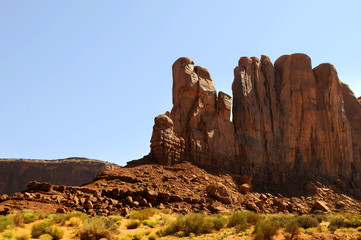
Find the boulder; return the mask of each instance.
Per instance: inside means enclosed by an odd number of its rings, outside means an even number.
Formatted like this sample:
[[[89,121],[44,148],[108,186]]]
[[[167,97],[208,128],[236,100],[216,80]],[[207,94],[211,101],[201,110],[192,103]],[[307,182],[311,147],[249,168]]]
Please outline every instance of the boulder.
[[[323,212],[330,212],[330,210],[326,203],[326,202],[318,200],[318,201],[315,202],[313,208],[315,210],[319,210]]]
[[[216,183],[214,184],[210,184],[206,189],[207,194],[214,197],[215,198],[224,203],[228,204],[232,203],[232,195],[231,191],[222,184],[220,183]]]
[[[247,194],[250,190],[251,186],[249,184],[245,183],[240,186],[239,187],[239,191],[243,194]]]

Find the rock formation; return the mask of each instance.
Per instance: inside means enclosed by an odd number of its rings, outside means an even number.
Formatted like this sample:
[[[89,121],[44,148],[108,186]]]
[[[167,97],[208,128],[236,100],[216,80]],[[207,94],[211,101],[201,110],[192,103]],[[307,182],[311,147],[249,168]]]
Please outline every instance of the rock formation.
[[[52,184],[74,186],[79,186],[91,182],[99,172],[109,170],[117,169],[119,166],[111,163],[83,158],[67,158],[69,159],[51,160],[39,160],[17,159],[0,159],[0,194],[11,194],[25,190],[26,187],[29,181],[37,181],[48,182]]]
[[[300,214],[312,213],[319,214],[323,212],[336,211],[349,212],[361,214],[361,202],[340,193],[340,188],[345,187],[341,184],[337,185],[325,185],[317,181],[311,182],[303,188],[297,188],[303,195],[298,197],[292,196],[287,197],[280,194],[260,193],[249,191],[250,178],[227,174],[214,174],[187,162],[166,166],[154,163],[148,160],[137,166],[129,167],[122,167],[115,170],[102,172],[90,183],[80,187],[75,187],[60,185],[54,185],[44,182],[30,182],[25,191],[10,196],[5,194],[0,196],[0,214],[8,214],[19,210],[26,209],[52,213],[64,213],[74,211],[80,211],[85,212],[89,215],[126,215],[132,211],[150,207],[171,209],[178,213],[201,212],[207,214],[248,209],[256,212],[269,214],[278,212]]]
[[[193,61],[187,58],[180,58],[173,65],[173,110],[156,117],[151,142],[151,157],[160,164],[170,165],[186,160],[206,168],[219,169],[238,174],[252,176],[254,183],[261,185],[268,183],[281,184],[299,179],[313,179],[322,178],[342,181],[355,192],[360,192],[361,182],[361,105],[348,86],[339,80],[334,66],[330,64],[322,64],[312,69],[310,57],[302,54],[280,56],[273,65],[268,57],[262,55],[261,59],[241,57],[234,71],[234,80],[232,85],[233,103],[230,96],[221,92],[217,93],[210,75],[206,69],[194,65]],[[230,122],[231,104],[233,119]]]

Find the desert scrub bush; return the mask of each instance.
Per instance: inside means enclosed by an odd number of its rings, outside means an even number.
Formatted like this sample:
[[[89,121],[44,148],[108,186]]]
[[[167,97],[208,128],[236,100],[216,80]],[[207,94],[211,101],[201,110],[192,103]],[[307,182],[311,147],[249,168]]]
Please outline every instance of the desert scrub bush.
[[[109,221],[109,219],[104,217],[93,217],[95,218],[90,218],[85,221],[84,222],[83,226],[79,233],[80,239],[83,240],[93,240],[93,239],[97,240],[102,238],[111,239],[112,239],[112,233],[117,233],[118,231],[118,226],[114,224],[116,222],[112,221]]]
[[[274,214],[269,216],[269,219],[277,221],[280,223],[280,227],[286,227],[289,222],[294,221],[297,217],[293,216],[295,215],[288,214],[278,213],[279,214]]]
[[[59,224],[63,225],[73,217],[76,217],[82,220],[83,221],[89,217],[84,213],[78,211],[74,211],[66,214],[56,214],[48,215],[50,216],[48,217],[52,219],[54,223],[61,223]]]
[[[170,209],[163,209],[159,211],[163,214],[171,214],[174,212]]]
[[[24,222],[27,223],[31,223],[37,220],[39,218],[34,214],[36,213],[24,213]]]
[[[356,228],[360,226],[361,226],[361,217],[358,215],[350,213],[341,213],[340,215],[344,218],[344,222],[343,227],[350,228]]]
[[[345,221],[344,217],[340,216],[337,216],[330,220],[330,225],[329,223],[328,229],[332,232],[333,232],[338,229],[344,226]]]
[[[14,224],[18,227],[23,227],[25,226],[24,221],[24,216],[22,212],[16,212],[14,216],[13,215],[13,220]]]
[[[45,232],[51,236],[53,240],[59,240],[63,238],[64,234],[64,230],[56,226],[52,225],[52,226],[47,227],[45,231]]]
[[[42,220],[43,219],[49,218],[47,217],[51,214],[45,212],[37,211],[35,211],[35,215],[39,218],[38,219]]]
[[[70,218],[68,222],[68,226],[73,227],[78,227],[84,222],[78,217],[74,217]]]
[[[14,223],[12,218],[5,216],[0,216],[0,232],[5,231],[3,230],[9,229],[13,227],[14,227]]]
[[[7,231],[3,233],[2,236],[7,239],[11,239],[13,236],[13,232],[9,231]]]
[[[39,239],[42,240],[52,240],[52,236],[51,236],[48,234],[44,234],[40,236]]]
[[[235,227],[236,231],[239,232],[245,231],[248,227],[249,225],[253,225],[255,224],[262,219],[262,216],[256,213],[248,211],[236,211],[229,216],[227,227]]]
[[[29,240],[30,239],[30,235],[28,234],[21,234],[23,235],[17,236],[14,238],[17,240]]]
[[[269,240],[273,238],[277,233],[278,229],[279,231],[280,226],[279,222],[271,219],[266,219],[264,220],[260,220],[260,221],[256,223],[254,231],[255,236],[255,240]]]
[[[155,214],[161,212],[157,209],[153,208],[147,208],[137,211],[135,211],[131,213],[127,216],[127,218],[140,220],[141,221],[146,220],[155,215]]]
[[[52,223],[47,221],[43,221],[41,222],[36,224],[32,226],[31,231],[31,237],[34,238],[38,238],[42,235],[47,233],[46,230],[48,227],[52,225]]]
[[[304,215],[296,217],[296,220],[299,226],[305,229],[309,228],[318,227],[319,225],[319,221],[311,216],[307,215]]]
[[[155,228],[153,227],[157,224],[155,223],[157,222],[149,220],[145,220],[141,223],[145,226],[149,226],[147,227]]]
[[[157,236],[156,238],[156,235],[149,235],[148,238],[148,240],[156,240]]]
[[[213,229],[218,231],[219,230],[223,228],[227,225],[228,221],[228,219],[222,216],[217,214],[218,215],[215,215],[207,217],[208,221],[211,221],[213,225]]]
[[[314,214],[310,215],[314,218],[320,223],[323,221],[327,221],[327,216],[326,215],[316,214]]]
[[[124,218],[122,216],[112,215],[113,216],[108,216],[108,218],[113,220],[118,223],[120,223],[120,221]]]
[[[291,239],[295,236],[299,234],[300,233],[299,226],[296,220],[291,220],[293,221],[289,221],[285,228],[285,232],[289,233],[290,235],[291,233]]]
[[[139,227],[140,225],[140,221],[138,220],[133,220],[129,222],[126,226],[127,229],[135,229]]]
[[[138,234],[134,234],[132,238],[132,240],[141,240],[144,236],[146,234],[142,233],[136,233]]]
[[[211,232],[214,230],[218,230],[226,225],[224,219],[216,217],[209,217],[203,214],[192,213],[184,216],[179,216],[176,220],[171,222],[167,227],[164,232],[165,235],[175,234],[179,232],[183,232],[185,236],[190,236],[190,234],[195,234],[197,235]]]

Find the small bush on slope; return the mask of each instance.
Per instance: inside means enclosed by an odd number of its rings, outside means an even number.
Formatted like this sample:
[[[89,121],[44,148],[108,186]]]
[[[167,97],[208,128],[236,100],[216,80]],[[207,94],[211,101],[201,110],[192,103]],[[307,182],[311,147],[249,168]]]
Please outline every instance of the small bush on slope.
[[[48,226],[50,227],[46,228],[46,233],[50,235],[52,238],[52,240],[59,240],[63,238],[64,234],[64,230],[56,226]]]
[[[298,223],[299,227],[301,227],[305,229],[309,228],[316,227],[319,225],[319,221],[311,216],[307,215],[303,215],[296,218],[296,220]]]
[[[129,222],[126,227],[128,229],[135,229],[139,227],[140,225],[140,221],[138,220],[133,220]]]
[[[41,222],[36,224],[32,226],[31,231],[31,237],[34,238],[38,238],[42,235],[47,233],[46,230],[48,227],[52,225],[52,223],[47,221],[43,221]]]
[[[23,227],[25,226],[24,221],[24,216],[22,212],[17,212],[13,217],[13,221],[15,225],[19,227]]]
[[[4,231],[4,230],[12,228],[14,225],[13,219],[6,216],[0,216],[0,232]]]
[[[16,236],[15,239],[18,240],[29,240],[30,239],[30,235],[28,234],[22,234],[24,235]]]
[[[292,220],[294,221],[291,221],[287,224],[285,228],[285,232],[289,233],[290,235],[291,233],[291,239],[296,235],[298,235],[300,233],[299,226],[297,222],[298,221]]]
[[[279,222],[274,220],[268,219],[264,220],[262,220],[258,222],[255,226],[254,235],[255,233],[255,240],[269,240],[273,238],[277,233],[278,229],[279,231],[280,226]]]
[[[153,208],[147,208],[137,211],[135,211],[129,214],[127,217],[131,219],[136,219],[141,221],[146,220],[155,215],[155,214],[161,212],[157,209]]]
[[[93,217],[95,218],[90,218],[85,221],[84,222],[83,226],[79,233],[80,237],[81,240],[97,240],[103,238],[109,239],[113,239],[112,234],[113,233],[118,233],[118,226],[114,223],[116,223],[115,219],[112,220],[108,218],[102,217]]]
[[[211,232],[214,230],[218,230],[222,228],[226,225],[226,219],[220,216],[216,217],[218,216],[209,217],[203,214],[192,213],[184,216],[178,216],[177,220],[173,221],[169,224],[165,230],[164,234],[167,235],[175,234],[181,231],[186,237],[193,233],[197,235]]]

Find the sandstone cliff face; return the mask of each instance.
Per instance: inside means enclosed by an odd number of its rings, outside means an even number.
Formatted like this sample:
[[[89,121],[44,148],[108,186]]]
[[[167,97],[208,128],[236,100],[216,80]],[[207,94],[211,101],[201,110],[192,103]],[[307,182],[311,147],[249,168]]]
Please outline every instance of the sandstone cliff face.
[[[285,183],[291,179],[324,177],[330,179],[341,179],[354,188],[361,187],[361,104],[348,87],[339,80],[335,68],[330,64],[322,64],[312,69],[310,57],[302,54],[280,56],[273,65],[268,57],[262,55],[261,59],[242,57],[234,70],[232,122],[230,121],[231,105],[231,96],[221,92],[217,94],[208,70],[194,65],[193,61],[187,58],[180,58],[173,65],[173,110],[156,118],[151,144],[151,156],[159,163],[168,165],[186,160],[201,166],[216,169],[222,169],[239,174],[253,176],[254,182],[261,184],[272,183]]]
[[[70,159],[52,160],[38,160],[16,159],[0,159],[0,194],[11,194],[25,190],[26,187],[29,181],[39,181],[48,182],[52,184],[72,186],[77,186],[91,182],[100,171],[113,170],[118,168],[118,165],[106,162],[81,158],[68,158]]]

